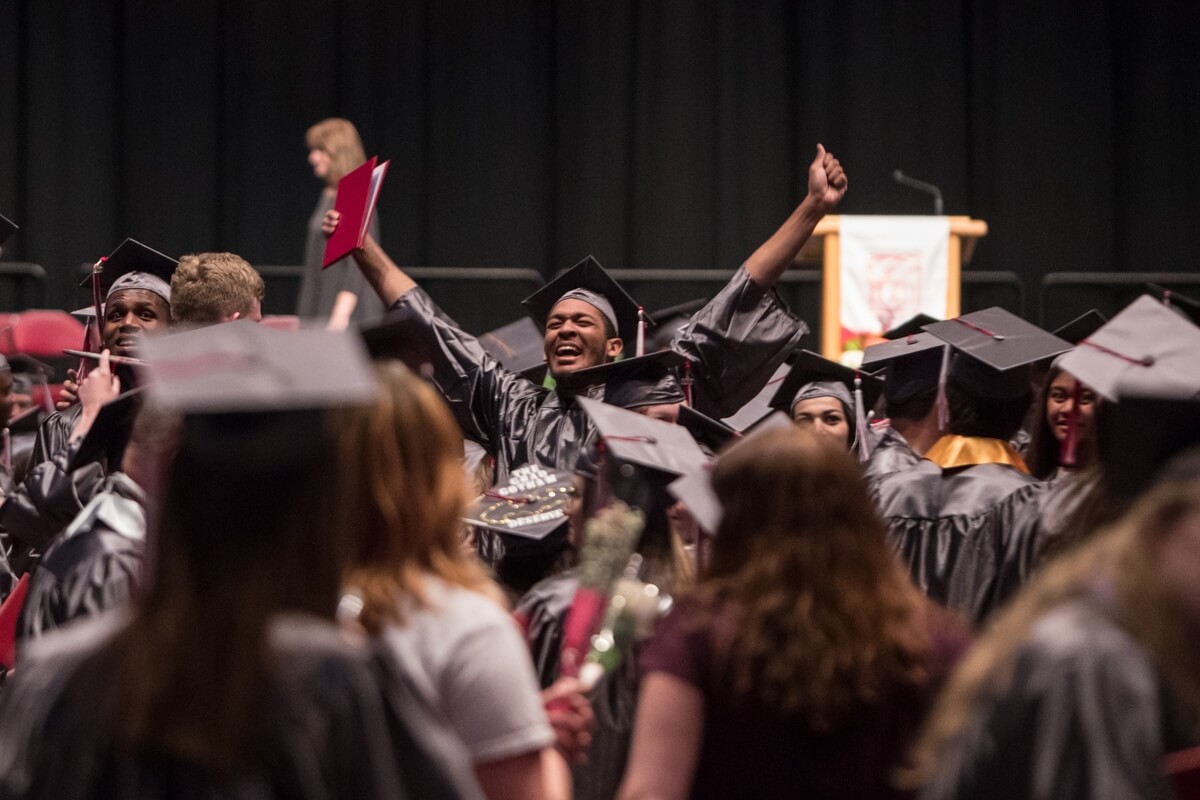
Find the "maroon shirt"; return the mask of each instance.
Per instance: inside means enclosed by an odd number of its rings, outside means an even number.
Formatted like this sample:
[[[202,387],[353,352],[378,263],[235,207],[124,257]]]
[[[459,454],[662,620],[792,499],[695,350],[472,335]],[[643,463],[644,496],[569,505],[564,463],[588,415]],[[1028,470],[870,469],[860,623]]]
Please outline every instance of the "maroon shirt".
[[[735,619],[731,613],[701,615],[699,606],[682,602],[659,624],[651,641],[647,645],[639,662],[644,676],[655,671],[670,674],[700,689],[704,699],[704,729],[691,797],[696,798],[896,798],[909,796],[890,787],[889,776],[911,744],[942,678],[967,645],[966,627],[940,610],[930,615],[930,634],[934,644],[930,667],[934,678],[925,688],[898,684],[873,704],[851,712],[831,731],[813,732],[804,716],[783,714],[749,696],[735,695],[732,680],[722,669],[714,656],[714,634],[731,632]]]

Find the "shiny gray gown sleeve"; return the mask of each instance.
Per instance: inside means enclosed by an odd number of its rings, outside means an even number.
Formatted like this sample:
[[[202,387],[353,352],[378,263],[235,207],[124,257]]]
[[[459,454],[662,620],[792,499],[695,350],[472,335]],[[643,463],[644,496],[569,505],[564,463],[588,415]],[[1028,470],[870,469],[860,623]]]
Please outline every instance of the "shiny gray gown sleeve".
[[[1029,641],[1017,652],[1008,686],[981,699],[943,758],[923,795],[926,800],[987,800],[991,798],[1028,798],[1035,800],[1169,800],[1175,793],[1162,772],[1162,756],[1195,743],[1150,659],[1138,643],[1084,602],[1076,602],[1046,614],[1033,628]]]
[[[794,352],[809,327],[788,310],[773,288],[764,289],[753,281],[744,266],[739,268],[727,285],[693,316],[672,342],[671,348],[691,361],[694,408],[718,420],[733,415],[758,393],[790,353]]]
[[[9,496],[0,508],[0,527],[23,549],[45,550],[95,495],[102,489],[105,478],[105,467],[99,462],[88,463],[68,473],[67,467],[81,442],[72,443],[52,432],[52,438],[58,439],[54,450],[35,464],[31,462],[25,481]],[[49,439],[44,440],[39,431],[38,443],[49,446]],[[14,557],[14,568],[20,567]],[[35,444],[35,457],[39,450]]]
[[[460,329],[419,286],[403,294],[392,307],[393,312],[402,312],[413,324],[408,333],[417,339],[414,343],[428,359],[432,372],[430,378],[446,400],[464,435],[480,444],[491,453],[512,448],[510,440],[519,434],[512,427],[521,417],[514,406],[524,402],[530,402],[545,394],[546,390],[503,368],[500,363],[484,350],[476,338]]]

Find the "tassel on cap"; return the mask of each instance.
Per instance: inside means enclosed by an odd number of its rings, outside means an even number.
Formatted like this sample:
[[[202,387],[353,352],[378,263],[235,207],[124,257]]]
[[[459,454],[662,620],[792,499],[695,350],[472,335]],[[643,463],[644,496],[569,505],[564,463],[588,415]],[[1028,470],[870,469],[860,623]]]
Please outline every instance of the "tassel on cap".
[[[858,455],[860,460],[864,462],[870,457],[869,432],[864,405],[861,374],[856,371],[854,385],[855,423]]]
[[[948,430],[949,413],[947,391],[948,372],[950,364],[951,350],[950,346],[944,346],[943,351],[943,356],[938,378],[936,404],[938,429],[942,433]]]

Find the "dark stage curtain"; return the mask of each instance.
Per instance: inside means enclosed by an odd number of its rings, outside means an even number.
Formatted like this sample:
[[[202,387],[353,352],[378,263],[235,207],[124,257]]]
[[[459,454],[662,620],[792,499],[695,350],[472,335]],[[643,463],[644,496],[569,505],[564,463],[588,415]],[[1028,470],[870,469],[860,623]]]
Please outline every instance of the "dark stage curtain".
[[[37,261],[53,272],[53,303],[71,305],[75,270],[130,235],[172,254],[209,249],[233,249],[259,265],[297,263],[319,187],[305,162],[303,131],[323,116],[344,115],[358,124],[368,151],[393,159],[381,206],[385,245],[401,264],[532,267],[548,274],[590,253],[612,267],[733,268],[779,224],[802,194],[813,143],[821,140],[844,160],[852,178],[846,213],[926,213],[928,199],[890,182],[895,167],[944,187],[947,211],[983,217],[993,226],[972,267],[1016,270],[1032,292],[1042,273],[1058,270],[1189,270],[1200,243],[1200,4],[1189,2],[1006,2],[999,0],[654,2],[650,0],[439,0],[296,0],[292,2],[2,0],[0,18],[0,211],[23,225],[6,258]]]

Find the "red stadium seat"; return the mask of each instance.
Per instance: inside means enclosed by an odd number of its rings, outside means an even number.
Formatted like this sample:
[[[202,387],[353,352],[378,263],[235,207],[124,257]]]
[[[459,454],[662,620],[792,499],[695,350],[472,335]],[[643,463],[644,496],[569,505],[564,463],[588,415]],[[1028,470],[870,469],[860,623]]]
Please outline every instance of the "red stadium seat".
[[[0,321],[0,353],[7,355],[20,353],[30,355],[41,359],[61,357],[63,348],[80,348],[83,340],[84,327],[80,322],[64,311],[50,310],[33,310],[15,314],[2,315],[7,318]]]

